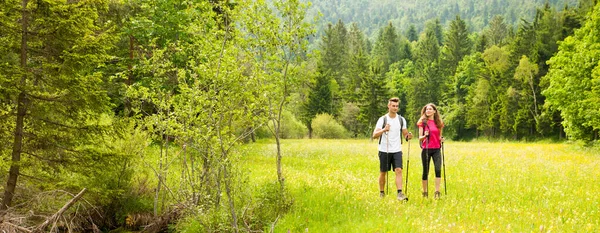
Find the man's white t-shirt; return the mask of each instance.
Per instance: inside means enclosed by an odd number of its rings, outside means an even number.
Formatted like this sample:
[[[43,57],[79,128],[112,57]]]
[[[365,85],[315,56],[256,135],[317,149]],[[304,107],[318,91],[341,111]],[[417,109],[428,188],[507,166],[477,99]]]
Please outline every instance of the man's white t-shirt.
[[[389,113],[384,116],[379,118],[376,124],[375,129],[382,129],[383,119],[385,117],[387,118],[386,123],[390,125],[390,130],[387,132],[382,134],[381,138],[381,142],[378,147],[379,151],[384,152],[393,153],[400,152],[402,148],[401,147],[401,134],[402,130],[400,128],[400,123],[399,119],[402,119],[402,129],[406,129],[406,123],[405,119],[398,114],[393,118],[389,117]],[[389,149],[388,146],[388,136],[389,138]]]

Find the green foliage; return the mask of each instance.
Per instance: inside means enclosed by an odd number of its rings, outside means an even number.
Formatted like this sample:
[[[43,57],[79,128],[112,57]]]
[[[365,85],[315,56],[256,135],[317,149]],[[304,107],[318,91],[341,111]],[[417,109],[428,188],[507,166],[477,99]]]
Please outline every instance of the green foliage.
[[[330,115],[328,114],[319,114],[312,120],[311,127],[313,128],[314,136],[317,138],[333,139],[338,138],[347,138],[348,134],[347,130]]]
[[[374,65],[368,74],[362,78],[361,88],[360,90],[361,96],[359,104],[360,110],[359,118],[361,125],[362,134],[366,136],[370,134],[372,129],[371,126],[376,124],[377,119],[387,110],[387,102],[389,98],[389,92],[385,78],[379,69],[373,67],[378,67],[378,65]]]
[[[426,0],[417,1],[407,0],[379,0],[365,1],[342,0],[338,1],[313,1],[313,5],[309,10],[309,16],[322,14],[321,26],[329,22],[333,23],[341,20],[346,23],[355,22],[372,39],[378,34],[378,30],[391,22],[397,27],[403,30],[408,30],[411,26],[415,27],[417,32],[422,32],[427,22],[437,17],[442,25],[446,25],[454,19],[456,15],[460,15],[473,31],[481,31],[488,25],[494,16],[500,16],[504,18],[507,25],[516,26],[522,18],[531,19],[535,16],[537,8],[548,1],[554,8],[570,7],[582,5],[589,9],[594,0],[535,0],[531,1],[511,0],[491,0],[487,1],[467,0],[452,0],[448,1]]]
[[[338,108],[333,106],[332,85],[333,80],[325,75],[319,74],[316,77],[315,83],[311,86],[311,90],[305,103],[304,108],[304,115],[303,117],[306,121],[307,126],[310,126],[313,118],[317,115],[321,113],[327,113],[333,115],[337,112],[333,110]],[[312,127],[308,127],[310,132],[312,132]]]
[[[308,130],[306,126],[294,116],[291,112],[286,110],[282,112],[280,135],[279,137],[283,139],[300,139],[306,137],[308,134]],[[259,128],[256,133],[257,137],[262,138],[273,138],[273,134],[271,131],[273,128],[272,122],[271,124],[270,121],[268,126],[264,126]]]
[[[469,37],[469,32],[467,31],[467,27],[464,21],[459,17],[461,16],[456,16],[455,20],[451,21],[451,22],[444,41],[444,46],[441,53],[444,65],[444,69],[448,71],[451,74],[455,73],[457,66],[464,56],[468,55],[471,51],[472,43]]]
[[[344,109],[341,113],[339,118],[342,125],[348,130],[352,137],[358,137],[361,133],[361,127],[359,119],[360,110],[359,106],[355,103],[345,103],[343,109]]]
[[[471,104],[480,105],[480,97],[469,96],[475,94],[480,94],[474,85],[485,73],[485,66],[482,60],[480,53],[476,53],[467,56],[460,62],[454,75],[449,82],[448,88],[449,90],[446,94],[447,105],[440,107],[440,111],[443,115],[445,124],[444,131],[444,135],[450,138],[455,139],[464,138],[468,136],[470,127],[468,121],[474,122],[478,117],[477,115],[469,116],[468,111],[472,111],[476,115],[479,107],[486,107],[481,105],[471,108]],[[483,91],[486,87],[481,87]]]
[[[369,70],[369,57],[367,46],[367,41],[362,31],[358,28],[357,24],[352,24],[349,34],[349,66],[348,75],[346,83],[346,88],[343,94],[344,100],[347,102],[358,102],[360,98],[360,91],[362,78],[368,74]]]
[[[492,18],[488,27],[484,32],[485,37],[487,40],[487,44],[491,45],[495,45],[501,47],[505,45],[506,43],[506,38],[508,35],[508,29],[503,17],[501,15],[497,15]]]
[[[426,31],[422,34],[417,43],[415,51],[415,73],[410,82],[410,87],[407,92],[408,107],[409,111],[407,117],[413,119],[420,117],[420,110],[425,104],[430,103],[440,104],[442,89],[445,78],[442,74],[440,63],[440,49],[441,41],[440,37],[443,36],[439,30],[437,21],[433,21],[428,24]]]
[[[278,219],[288,213],[293,205],[293,198],[289,192],[282,190],[280,186],[276,183],[270,183],[263,186],[259,191],[258,196],[256,200],[256,205],[253,210],[254,212],[251,216],[256,219],[253,222],[258,225],[265,229],[268,227]]]
[[[110,57],[108,53],[116,39],[114,32],[110,26],[101,24],[97,20],[99,15],[106,7],[107,1],[79,2],[45,1],[41,2],[31,2],[21,10],[17,1],[3,1],[0,6],[1,11],[0,52],[0,66],[4,72],[0,76],[0,103],[3,107],[0,116],[1,144],[10,146],[0,148],[1,153],[6,160],[11,153],[10,172],[6,184],[2,208],[11,205],[13,195],[20,196],[21,191],[15,191],[15,187],[40,184],[38,187],[47,188],[64,179],[62,175],[93,164],[106,162],[110,154],[97,151],[97,147],[105,143],[100,139],[110,132],[108,123],[102,121],[102,116],[110,112],[110,103],[103,87],[104,83],[103,76],[99,69]],[[21,183],[17,178],[21,175],[36,176],[35,182]],[[20,203],[27,200],[20,199],[15,202]],[[9,173],[6,169],[1,173]]]
[[[380,62],[374,64],[380,65],[382,67],[377,67],[383,73],[387,73],[390,65],[402,59],[400,55],[400,37],[396,31],[395,27],[390,23],[386,27],[381,30],[378,36],[373,49],[372,54],[372,59]]]
[[[560,111],[563,118],[562,124],[565,128],[568,135],[576,139],[591,140],[597,139],[600,122],[598,109],[600,109],[600,84],[599,79],[600,69],[597,62],[600,57],[600,48],[598,48],[600,41],[598,27],[600,23],[600,5],[597,5],[584,26],[576,32],[574,36],[568,37],[560,44],[559,51],[555,56],[548,61],[550,68],[548,75],[545,78],[549,85],[542,93],[546,98],[546,104],[552,108]]]
[[[409,28],[406,33],[406,37],[410,42],[417,41],[418,39],[418,35],[416,31],[416,29],[414,25],[410,25]]]
[[[321,41],[319,48],[322,52],[319,60],[318,67],[320,73],[334,80],[340,87],[340,89],[344,89],[346,85],[346,74],[348,67],[348,53],[349,55],[348,32],[346,27],[342,21],[339,21],[334,25],[329,24]]]

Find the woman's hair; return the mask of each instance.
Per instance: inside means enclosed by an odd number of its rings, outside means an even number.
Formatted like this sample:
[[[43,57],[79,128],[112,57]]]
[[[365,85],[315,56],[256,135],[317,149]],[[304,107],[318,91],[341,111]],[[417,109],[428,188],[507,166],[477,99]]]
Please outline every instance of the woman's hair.
[[[441,118],[436,106],[432,103],[428,103],[422,108],[421,113],[421,117],[418,122],[423,123],[425,120],[426,122],[427,117],[425,114],[427,107],[430,106],[435,110],[434,117],[434,121],[437,127],[440,129],[444,127],[444,124]]]

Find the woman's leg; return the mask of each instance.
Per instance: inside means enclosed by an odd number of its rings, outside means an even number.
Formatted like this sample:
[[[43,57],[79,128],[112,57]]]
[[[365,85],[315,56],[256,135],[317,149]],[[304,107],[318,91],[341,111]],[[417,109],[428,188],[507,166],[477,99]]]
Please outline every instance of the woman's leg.
[[[428,190],[428,174],[430,161],[430,157],[427,153],[427,150],[423,149],[421,154],[423,170],[422,177],[422,191],[424,196],[427,194]]]

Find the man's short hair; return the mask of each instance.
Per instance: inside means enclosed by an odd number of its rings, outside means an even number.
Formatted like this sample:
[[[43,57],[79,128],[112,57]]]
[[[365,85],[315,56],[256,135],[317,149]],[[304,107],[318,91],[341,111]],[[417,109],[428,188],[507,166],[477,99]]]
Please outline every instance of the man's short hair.
[[[393,97],[389,99],[389,102],[393,102],[398,103],[399,102],[399,98],[397,97]]]

